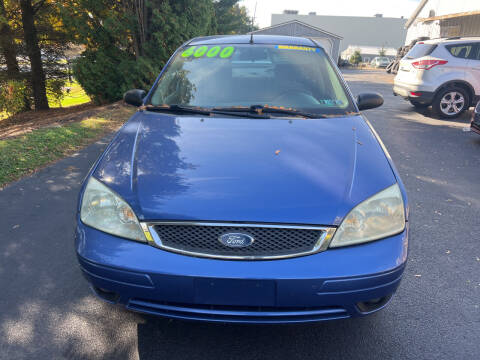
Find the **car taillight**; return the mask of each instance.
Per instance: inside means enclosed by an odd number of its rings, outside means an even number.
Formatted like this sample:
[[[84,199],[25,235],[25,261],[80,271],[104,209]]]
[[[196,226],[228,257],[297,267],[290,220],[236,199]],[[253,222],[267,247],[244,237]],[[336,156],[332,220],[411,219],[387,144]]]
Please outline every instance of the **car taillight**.
[[[412,67],[413,66],[417,69],[429,70],[435,66],[439,65],[443,65],[447,63],[449,61],[441,60],[420,60],[412,63]]]

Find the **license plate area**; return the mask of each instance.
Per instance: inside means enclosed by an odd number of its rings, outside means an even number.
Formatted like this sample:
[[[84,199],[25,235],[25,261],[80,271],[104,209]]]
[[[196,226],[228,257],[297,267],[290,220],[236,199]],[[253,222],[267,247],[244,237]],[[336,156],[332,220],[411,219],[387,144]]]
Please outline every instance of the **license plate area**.
[[[200,278],[194,280],[194,291],[195,303],[203,304],[220,305],[253,306],[276,306],[276,284],[274,281],[264,280],[211,279],[205,278]]]

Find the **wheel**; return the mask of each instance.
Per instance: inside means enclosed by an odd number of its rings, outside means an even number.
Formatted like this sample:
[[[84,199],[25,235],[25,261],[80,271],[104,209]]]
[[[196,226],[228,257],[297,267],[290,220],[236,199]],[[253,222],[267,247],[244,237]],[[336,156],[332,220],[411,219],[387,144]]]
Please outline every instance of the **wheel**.
[[[410,102],[414,107],[419,108],[425,108],[429,106],[430,104],[421,103],[417,101],[413,100],[410,100]]]
[[[435,113],[439,116],[445,118],[455,118],[459,116],[466,110],[469,108],[470,101],[468,93],[464,89],[457,87],[451,87],[441,90],[435,97],[432,106]]]

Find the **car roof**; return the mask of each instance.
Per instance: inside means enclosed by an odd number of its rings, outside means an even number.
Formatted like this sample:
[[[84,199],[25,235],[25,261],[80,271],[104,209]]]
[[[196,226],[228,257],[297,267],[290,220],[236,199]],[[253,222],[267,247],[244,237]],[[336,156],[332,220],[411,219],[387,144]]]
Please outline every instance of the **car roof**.
[[[446,44],[455,43],[463,43],[476,42],[480,42],[480,37],[453,37],[451,38],[443,38],[435,39],[420,41],[420,43],[433,44],[448,43]]]
[[[194,38],[187,43],[189,45],[198,45],[221,44],[249,44],[253,37],[253,44],[264,44],[289,45],[323,47],[309,38],[288,36],[270,35],[218,35]]]

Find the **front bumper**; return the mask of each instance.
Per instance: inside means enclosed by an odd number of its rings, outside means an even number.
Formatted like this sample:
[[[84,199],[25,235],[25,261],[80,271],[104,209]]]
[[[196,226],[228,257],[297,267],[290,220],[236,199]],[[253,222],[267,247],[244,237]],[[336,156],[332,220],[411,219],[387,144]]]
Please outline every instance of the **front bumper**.
[[[151,314],[183,319],[226,322],[265,323],[283,323],[317,321],[353,317],[366,315],[384,307],[399,285],[407,257],[408,235],[406,230],[401,234],[382,240],[362,245],[333,249],[307,256],[280,260],[260,261],[241,261],[200,258],[171,253],[148,245],[115,237],[93,229],[80,223],[76,230],[76,248],[81,270],[97,294],[105,300],[121,304],[129,309]]]

